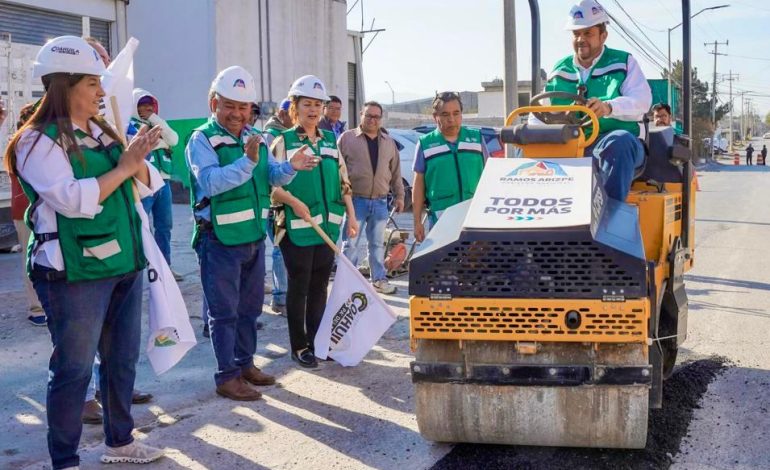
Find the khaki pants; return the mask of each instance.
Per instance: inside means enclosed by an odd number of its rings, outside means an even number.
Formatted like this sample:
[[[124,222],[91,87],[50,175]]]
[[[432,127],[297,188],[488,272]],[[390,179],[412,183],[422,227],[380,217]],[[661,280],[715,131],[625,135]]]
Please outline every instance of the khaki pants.
[[[21,220],[13,220],[19,242],[22,248],[22,253],[23,253],[21,265],[24,285],[28,301],[28,310],[36,314],[41,314],[43,310],[39,300],[31,282],[27,274],[26,266],[28,241],[30,236],[30,231],[26,224]]]

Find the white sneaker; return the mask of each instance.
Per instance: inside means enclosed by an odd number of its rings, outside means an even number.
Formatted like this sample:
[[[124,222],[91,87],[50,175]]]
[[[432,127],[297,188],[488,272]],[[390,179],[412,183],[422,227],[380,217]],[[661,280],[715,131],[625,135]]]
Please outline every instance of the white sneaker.
[[[161,449],[146,445],[134,439],[130,444],[120,447],[115,447],[105,446],[106,450],[101,457],[101,463],[131,463],[144,464],[152,462],[164,456],[165,452]]]
[[[373,281],[373,286],[375,290],[379,293],[384,294],[392,294],[397,291],[397,287],[392,285],[385,279],[381,280]]]

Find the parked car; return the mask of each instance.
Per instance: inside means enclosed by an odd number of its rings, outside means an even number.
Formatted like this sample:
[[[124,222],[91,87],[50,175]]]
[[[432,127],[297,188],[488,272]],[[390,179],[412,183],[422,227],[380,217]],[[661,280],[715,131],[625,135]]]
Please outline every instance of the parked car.
[[[770,133],[767,133],[763,134],[762,138],[765,139],[770,139]]]
[[[407,211],[411,209],[412,201],[412,191],[411,186],[413,179],[413,164],[417,142],[421,134],[413,130],[395,129],[387,129],[387,131],[395,141],[399,151],[401,171],[405,192],[405,206],[404,210]]]
[[[504,147],[500,139],[500,128],[497,128],[481,126],[468,125],[467,128],[473,129],[477,129],[480,131],[489,152],[490,157],[495,158],[505,158],[505,152]],[[426,134],[435,130],[436,126],[434,125],[424,125],[413,128],[414,130],[422,134]]]

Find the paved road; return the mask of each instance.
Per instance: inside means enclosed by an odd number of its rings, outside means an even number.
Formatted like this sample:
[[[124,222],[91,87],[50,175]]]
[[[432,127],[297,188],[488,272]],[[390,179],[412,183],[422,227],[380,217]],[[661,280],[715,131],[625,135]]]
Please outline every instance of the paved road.
[[[279,377],[280,385],[264,389],[266,399],[255,404],[236,404],[216,397],[212,377],[214,362],[208,341],[203,339],[175,369],[156,378],[144,356],[139,364],[138,387],[156,394],[154,403],[134,407],[138,438],[169,449],[169,457],[146,468],[155,469],[244,467],[249,468],[429,468],[451,451],[452,446],[427,443],[418,435],[413,413],[413,400],[407,365],[410,359],[405,278],[398,279],[399,293],[386,299],[398,315],[398,321],[360,367],[345,369],[331,362],[312,372],[297,369],[288,358],[285,318],[269,314],[262,316],[267,326],[259,338],[258,365]],[[681,446],[672,448],[674,469],[770,469],[767,432],[770,428],[770,359],[765,340],[770,330],[770,272],[764,246],[770,239],[770,210],[765,202],[770,174],[765,167],[740,167],[712,167],[701,171],[696,240],[696,268],[686,277],[691,304],[689,336],[679,360],[697,360],[717,355],[727,357],[733,364],[709,385]],[[49,343],[46,330],[29,325],[24,319],[23,297],[17,275],[18,255],[0,255],[0,290],[4,307],[0,312],[0,390],[0,421],[5,431],[0,437],[0,468],[46,468],[44,390]],[[190,223],[188,207],[175,205],[177,229],[173,234],[174,267],[188,276],[181,284],[196,332],[200,332],[200,288],[194,256],[187,243]],[[518,447],[513,450],[521,462],[533,462],[521,468],[558,468],[563,451],[546,452]],[[83,469],[99,468],[101,428],[86,425],[83,440]],[[478,459],[460,461],[456,468],[492,468]],[[579,468],[612,468],[607,462],[588,460]],[[507,453],[494,466],[505,467]]]

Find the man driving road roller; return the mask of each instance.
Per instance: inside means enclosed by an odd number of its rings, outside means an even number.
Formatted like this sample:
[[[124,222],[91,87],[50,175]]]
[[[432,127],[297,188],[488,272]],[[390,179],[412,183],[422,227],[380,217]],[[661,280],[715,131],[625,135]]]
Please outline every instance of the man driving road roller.
[[[546,92],[557,91],[581,95],[586,99],[586,106],[594,111],[599,120],[600,134],[594,144],[586,148],[585,155],[592,155],[600,160],[600,166],[605,179],[605,189],[609,197],[622,201],[626,199],[636,170],[644,165],[644,149],[639,138],[644,136],[639,122],[650,107],[652,99],[651,91],[638,63],[631,54],[604,46],[608,36],[607,26],[609,18],[605,10],[594,0],[582,0],[571,8],[565,29],[572,31],[572,45],[575,53],[559,60],[549,75],[545,88]],[[551,105],[570,105],[572,100],[565,98],[551,98]],[[530,117],[531,122],[537,122],[535,117]]]

